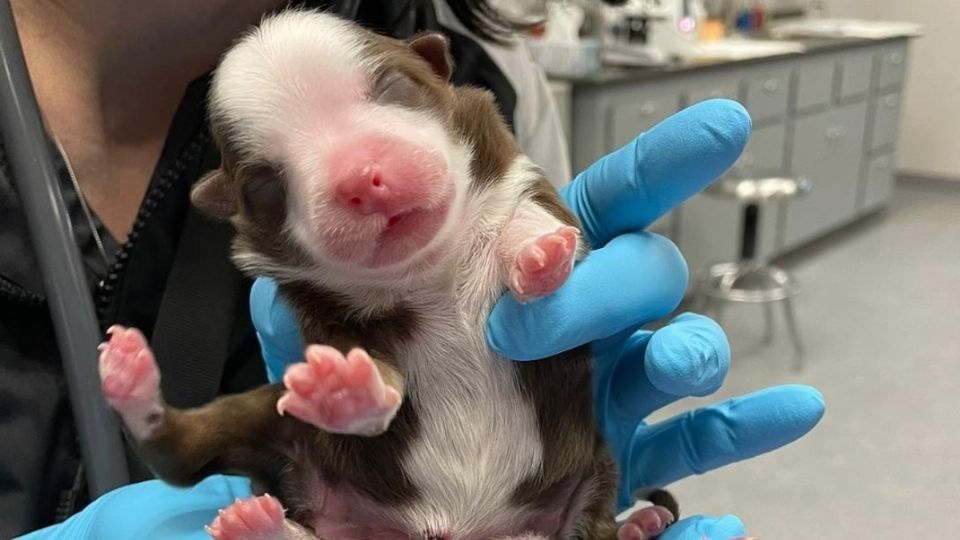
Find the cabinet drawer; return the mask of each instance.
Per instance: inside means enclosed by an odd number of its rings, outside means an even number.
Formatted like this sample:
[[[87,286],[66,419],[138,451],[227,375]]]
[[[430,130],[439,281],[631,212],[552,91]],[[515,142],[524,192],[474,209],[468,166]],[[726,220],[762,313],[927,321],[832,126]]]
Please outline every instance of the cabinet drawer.
[[[787,109],[789,84],[789,72],[787,68],[755,72],[746,79],[746,87],[745,104],[751,116],[755,122],[759,122],[783,116]]]
[[[611,104],[607,110],[607,128],[606,147],[610,150],[618,148],[634,139],[638,135],[647,130],[663,119],[677,111],[679,104],[679,96],[674,88],[668,91],[654,93],[638,92],[640,95],[636,102]]]
[[[753,132],[747,146],[736,164],[736,174],[743,177],[763,175],[779,175],[784,171],[784,159],[786,132],[786,125],[781,123],[757,128]]]
[[[697,77],[684,82],[684,89],[685,103],[687,106],[710,99],[723,98],[735,100],[739,99],[739,79],[720,76],[711,76],[709,77]]]
[[[873,67],[874,54],[869,51],[860,51],[843,55],[838,61],[839,91],[839,100],[845,100],[864,95],[869,91]]]
[[[860,166],[862,159],[863,141],[868,103],[860,102],[798,119],[795,128],[795,144],[792,160],[791,170],[794,175],[810,177],[813,190],[805,197],[787,201],[783,247],[790,248],[827,232],[855,215],[859,190]]]
[[[869,210],[886,204],[892,196],[894,175],[894,160],[892,154],[885,154],[874,158],[868,163],[865,178],[860,205],[862,209]]]
[[[871,142],[871,150],[875,151],[895,143],[898,136],[898,129],[901,103],[900,105],[901,97],[899,92],[876,97],[873,102],[874,120]]]
[[[800,62],[794,74],[794,98],[792,106],[795,111],[801,112],[827,105],[831,99],[833,91],[833,81],[835,69],[835,63],[829,59],[818,58],[812,60]]]
[[[877,82],[877,88],[884,88],[901,84],[904,80],[906,69],[906,48],[903,46],[893,47],[877,54],[878,73]]]

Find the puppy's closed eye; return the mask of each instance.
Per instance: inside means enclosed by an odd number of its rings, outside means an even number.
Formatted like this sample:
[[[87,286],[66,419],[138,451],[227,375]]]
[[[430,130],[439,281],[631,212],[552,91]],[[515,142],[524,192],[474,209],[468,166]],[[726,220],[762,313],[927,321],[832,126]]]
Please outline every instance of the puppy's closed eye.
[[[281,170],[271,164],[258,164],[244,167],[238,175],[242,183],[242,193],[244,206],[254,219],[275,224],[284,221],[286,214],[286,189]]]
[[[428,101],[426,92],[410,77],[397,70],[386,70],[376,78],[371,91],[371,99],[378,104],[387,105],[394,105],[409,108],[421,108],[426,106]]]

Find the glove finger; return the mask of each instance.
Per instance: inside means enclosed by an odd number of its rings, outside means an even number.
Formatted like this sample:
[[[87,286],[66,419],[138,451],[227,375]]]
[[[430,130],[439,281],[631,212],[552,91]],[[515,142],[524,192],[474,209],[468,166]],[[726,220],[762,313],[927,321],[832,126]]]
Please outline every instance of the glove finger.
[[[812,387],[801,385],[783,385],[762,390],[684,414],[651,426],[642,425],[637,428],[631,444],[619,456],[629,492],[642,487],[666,485],[693,474],[698,474],[770,451],[792,442],[806,433],[818,423],[824,412],[824,402],[821,394]]]
[[[719,389],[728,371],[730,356],[729,345],[721,328],[709,318],[686,312],[676,317],[667,325],[652,333],[642,330],[628,334],[623,333],[597,343],[592,350],[597,357],[595,369],[597,411],[606,421],[629,426],[631,430],[640,421],[655,411],[681,398],[708,395]]]
[[[217,516],[217,511],[229,505],[237,498],[246,498],[251,496],[249,479],[235,476],[214,475],[189,488],[177,488],[158,480],[147,481],[120,487],[98,498],[81,511],[62,523],[36,531],[20,538],[24,540],[63,540],[83,538],[98,540],[140,540],[146,538],[174,538],[180,540],[210,540],[203,528]]]
[[[122,503],[116,501],[112,519],[99,519],[97,527],[104,530],[97,538],[112,539],[173,538],[185,540],[195,540],[208,539],[204,527],[215,519],[219,510],[228,506],[239,498],[247,498],[251,496],[249,479],[215,474],[190,488],[177,488],[158,481],[148,490],[142,490],[133,497],[123,494]],[[117,535],[118,530],[129,531],[121,535]],[[135,512],[129,511],[136,508]]]
[[[719,389],[728,371],[731,354],[728,340],[721,327],[708,317],[692,313],[684,313],[674,318],[670,324],[655,332],[649,343],[644,360],[646,375],[654,386],[665,393],[680,397],[709,395]],[[642,411],[641,419],[654,410]]]
[[[699,515],[683,519],[671,526],[658,538],[662,540],[731,540],[745,535],[746,531],[744,525],[740,519],[733,515],[718,517]]]
[[[288,364],[302,360],[305,347],[299,331],[299,325],[292,311],[278,292],[276,283],[271,278],[259,277],[254,281],[250,294],[250,304],[251,316],[261,348],[270,382],[281,381]]]
[[[602,158],[583,172],[561,191],[561,196],[581,220],[586,234],[593,246],[600,247],[615,237],[628,232],[641,231],[666,212],[705,187],[729,168],[740,155],[749,137],[751,124],[749,116],[741,104],[728,100],[708,100],[688,108],[666,119],[622,148]]]
[[[669,240],[654,234],[627,234],[614,239],[604,248],[595,250],[575,268],[565,284],[553,294],[529,304],[520,304],[511,295],[504,296],[495,306],[487,323],[487,339],[492,348],[505,357],[520,360],[540,359],[603,338],[667,315],[678,305],[687,286],[687,269],[682,257],[676,247]]]

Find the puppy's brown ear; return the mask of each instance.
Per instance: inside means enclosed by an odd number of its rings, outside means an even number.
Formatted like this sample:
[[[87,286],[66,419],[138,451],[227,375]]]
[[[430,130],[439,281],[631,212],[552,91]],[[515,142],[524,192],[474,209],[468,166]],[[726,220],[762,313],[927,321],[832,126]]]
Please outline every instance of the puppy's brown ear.
[[[211,216],[227,220],[238,212],[236,196],[232,189],[233,180],[229,174],[221,168],[209,172],[197,182],[191,191],[191,201],[202,212]]]
[[[430,32],[417,35],[409,42],[409,47],[429,64],[436,75],[446,82],[450,80],[453,69],[452,59],[449,50],[449,44],[447,38],[442,34],[435,32]]]

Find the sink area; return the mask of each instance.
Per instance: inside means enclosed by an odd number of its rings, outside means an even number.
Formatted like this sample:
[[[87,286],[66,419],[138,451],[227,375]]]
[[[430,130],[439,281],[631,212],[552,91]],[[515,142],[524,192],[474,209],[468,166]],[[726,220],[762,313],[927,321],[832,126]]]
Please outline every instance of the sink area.
[[[922,25],[907,22],[873,21],[850,19],[804,19],[780,24],[770,29],[771,36],[778,38],[822,37],[827,38],[850,38],[881,39],[904,36],[918,36],[922,34]]]

